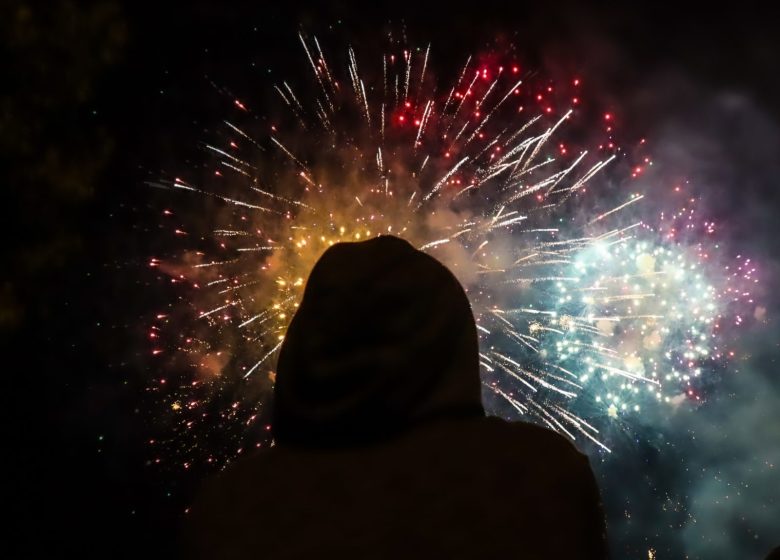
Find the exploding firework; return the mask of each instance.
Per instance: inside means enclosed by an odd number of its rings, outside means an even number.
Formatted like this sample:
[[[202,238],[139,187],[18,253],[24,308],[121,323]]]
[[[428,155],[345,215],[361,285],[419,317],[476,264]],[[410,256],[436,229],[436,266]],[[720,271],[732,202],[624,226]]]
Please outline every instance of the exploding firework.
[[[615,115],[583,104],[579,77],[559,84],[528,74],[508,54],[466,59],[449,88],[441,90],[431,75],[430,47],[413,49],[391,42],[377,72],[365,74],[354,49],[345,49],[345,80],[314,38],[300,36],[303,59],[313,73],[312,82],[295,88],[285,80],[272,86],[286,112],[271,118],[252,111],[244,101],[231,99],[233,116],[206,145],[208,172],[153,183],[203,200],[203,212],[191,227],[177,221],[173,234],[192,240],[191,251],[150,261],[181,286],[181,302],[157,316],[152,330],[153,354],[168,360],[165,372],[149,386],[173,430],[168,443],[187,467],[194,461],[222,463],[248,447],[268,443],[264,411],[273,387],[275,358],[314,262],[330,244],[386,234],[399,235],[448,265],[463,284],[471,301],[481,338],[481,363],[487,407],[495,414],[522,416],[609,452],[603,429],[623,418],[641,418],[646,407],[673,405],[698,398],[699,381],[711,364],[725,358],[721,334],[732,303],[751,294],[731,287],[733,278],[752,281],[750,261],[742,261],[727,273],[715,266],[707,240],[715,226],[695,222],[692,200],[683,210],[644,217],[644,196],[632,181],[652,165],[650,158],[629,156],[615,141]],[[626,180],[603,179],[613,169]],[[703,239],[680,235],[693,228]],[[178,213],[165,210],[170,225]]]

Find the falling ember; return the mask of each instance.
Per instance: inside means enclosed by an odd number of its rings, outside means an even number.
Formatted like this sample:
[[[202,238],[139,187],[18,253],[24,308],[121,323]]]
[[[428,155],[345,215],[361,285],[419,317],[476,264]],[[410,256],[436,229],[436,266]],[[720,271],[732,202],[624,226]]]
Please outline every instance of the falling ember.
[[[172,197],[200,196],[209,212],[188,221],[184,211],[163,211],[177,245],[192,242],[191,252],[150,258],[147,265],[175,280],[184,301],[155,316],[152,353],[169,362],[171,383],[157,382],[149,388],[172,426],[171,453],[181,454],[188,468],[196,461],[224,463],[258,440],[268,441],[265,409],[275,378],[275,359],[313,263],[330,245],[389,233],[400,236],[447,264],[467,289],[480,333],[482,373],[486,406],[492,414],[525,418],[608,452],[608,429],[642,417],[647,407],[700,399],[700,380],[716,360],[728,358],[719,325],[743,320],[731,308],[753,296],[741,286],[755,278],[755,268],[745,259],[727,273],[711,266],[713,246],[674,233],[700,229],[690,208],[662,213],[660,221],[644,209],[646,194],[635,192],[637,182],[624,181],[633,190],[602,188],[602,174],[623,169],[646,178],[650,160],[633,161],[615,144],[613,112],[594,112],[589,120],[570,108],[587,106],[580,76],[559,84],[524,84],[519,66],[510,63],[486,65],[469,58],[448,87],[436,87],[430,78],[436,51],[393,47],[376,74],[366,73],[362,58],[350,48],[336,65],[323,54],[317,39],[300,36],[311,75],[308,87],[271,84],[285,112],[258,130],[256,114],[235,99],[221,138],[203,145],[220,171],[152,183],[170,189]],[[587,144],[564,137],[570,125],[589,131]]]

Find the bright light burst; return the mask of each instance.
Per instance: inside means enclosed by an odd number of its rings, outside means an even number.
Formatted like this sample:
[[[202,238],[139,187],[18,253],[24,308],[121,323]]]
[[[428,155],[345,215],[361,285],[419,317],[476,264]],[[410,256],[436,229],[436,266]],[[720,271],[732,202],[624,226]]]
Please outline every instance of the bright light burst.
[[[235,115],[204,148],[211,154],[206,170],[153,185],[203,197],[202,212],[191,223],[166,209],[164,225],[190,244],[190,250],[149,261],[181,285],[181,301],[157,317],[150,333],[156,354],[169,359],[164,373],[150,385],[175,433],[166,443],[187,468],[195,461],[222,463],[251,446],[265,445],[269,426],[259,426],[273,383],[275,358],[311,267],[328,245],[386,234],[402,236],[447,264],[466,287],[478,322],[486,403],[494,414],[517,414],[609,451],[603,429],[621,419],[641,420],[647,406],[673,406],[698,397],[699,380],[712,364],[727,357],[721,335],[725,322],[740,322],[731,316],[733,302],[752,297],[733,283],[755,281],[749,259],[724,270],[711,256],[713,224],[697,225],[692,203],[651,218],[635,181],[653,163],[645,156],[634,162],[615,142],[615,115],[583,104],[580,77],[558,84],[536,79],[507,54],[468,59],[445,91],[431,76],[431,48],[412,49],[392,41],[376,74],[362,74],[364,62],[351,47],[345,54],[346,80],[338,78],[340,66],[327,60],[316,38],[300,35],[304,60],[313,72],[312,83],[293,87],[287,80],[273,85],[287,112],[271,117],[251,111],[243,101],[233,100]],[[679,232],[692,229],[702,238],[681,240]]]

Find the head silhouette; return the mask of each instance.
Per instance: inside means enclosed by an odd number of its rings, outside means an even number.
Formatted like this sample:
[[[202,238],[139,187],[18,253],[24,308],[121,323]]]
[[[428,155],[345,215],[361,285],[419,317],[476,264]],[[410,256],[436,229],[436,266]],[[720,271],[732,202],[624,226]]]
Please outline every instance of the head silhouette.
[[[381,236],[364,242],[335,244],[324,253],[311,272],[300,305],[288,329],[278,360],[275,394],[273,430],[277,443],[312,447],[348,445],[382,440],[427,420],[446,416],[483,415],[478,364],[478,342],[475,322],[464,290],[450,271],[435,259],[413,248],[408,242],[391,236]]]

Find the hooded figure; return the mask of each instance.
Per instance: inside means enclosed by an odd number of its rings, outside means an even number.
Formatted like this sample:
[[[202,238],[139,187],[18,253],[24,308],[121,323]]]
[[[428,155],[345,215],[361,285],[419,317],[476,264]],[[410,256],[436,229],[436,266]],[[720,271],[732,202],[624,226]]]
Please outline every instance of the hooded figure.
[[[606,557],[605,530],[598,490],[586,457],[558,434],[532,425],[485,417],[481,399],[476,326],[467,297],[455,277],[442,264],[396,237],[382,236],[364,242],[336,244],[325,252],[311,272],[300,306],[289,327],[278,358],[272,426],[276,447],[245,457],[203,486],[185,522],[184,542],[189,558],[506,558],[585,559]]]

